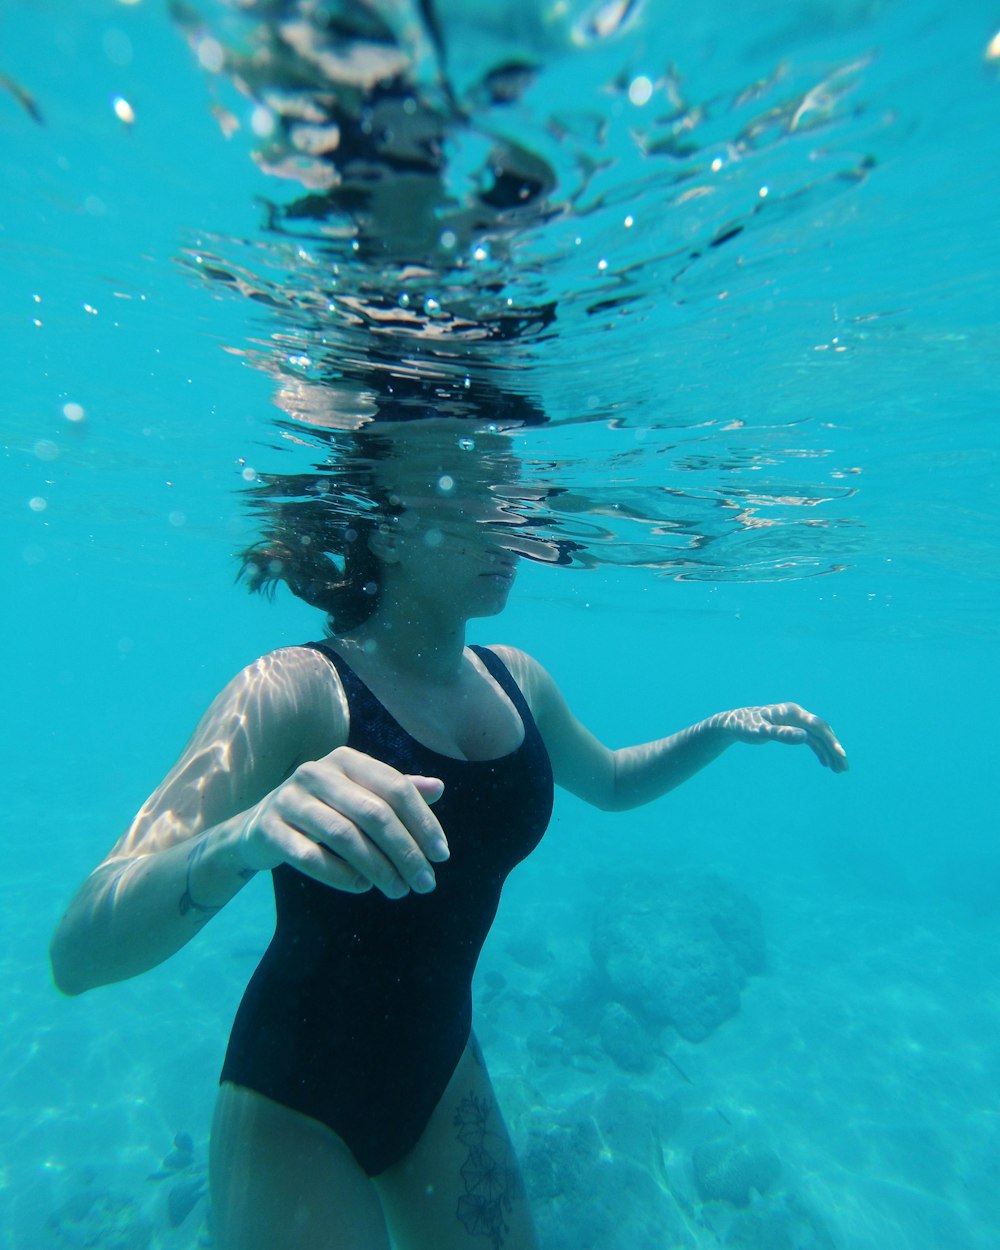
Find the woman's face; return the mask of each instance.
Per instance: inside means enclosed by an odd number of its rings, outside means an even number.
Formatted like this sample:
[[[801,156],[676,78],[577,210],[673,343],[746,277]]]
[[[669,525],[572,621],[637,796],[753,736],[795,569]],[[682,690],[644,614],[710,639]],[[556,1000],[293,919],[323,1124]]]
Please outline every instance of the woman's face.
[[[520,485],[520,464],[507,438],[498,434],[467,434],[468,427],[449,422],[436,429],[423,422],[419,428],[405,427],[393,436],[391,454],[375,465],[379,493],[388,500],[395,515],[385,520],[372,540],[372,549],[385,567],[384,587],[392,587],[397,594],[450,606],[467,616],[489,616],[501,611],[511,590],[521,555],[551,561],[550,546],[525,534],[525,507],[530,501]]]
[[[387,583],[395,586],[396,592],[446,605],[467,616],[489,616],[502,610],[514,583],[519,555],[508,521],[505,527],[502,510],[492,498],[461,493],[450,474],[442,474],[450,498],[400,500],[405,509],[383,528],[374,549],[386,568]]]
[[[399,593],[438,600],[472,616],[491,615],[502,609],[513,584],[519,555],[527,552],[517,533],[522,520],[504,494],[516,483],[520,468],[506,440],[497,435],[470,436],[452,421],[439,430],[427,427],[404,430],[393,440],[392,455],[378,464],[379,489],[397,514],[385,520],[372,542],[374,552],[386,568],[386,585],[394,585]]]

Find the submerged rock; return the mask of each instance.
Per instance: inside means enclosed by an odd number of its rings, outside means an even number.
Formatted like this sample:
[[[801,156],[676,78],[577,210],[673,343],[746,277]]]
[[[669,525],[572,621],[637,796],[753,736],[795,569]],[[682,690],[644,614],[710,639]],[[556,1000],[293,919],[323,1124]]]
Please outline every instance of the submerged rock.
[[[656,1060],[655,1037],[637,1021],[633,1015],[618,1003],[611,1003],[607,1009],[601,1022],[599,1033],[601,1046],[607,1055],[624,1071],[636,1074],[648,1073],[654,1068]]]
[[[665,875],[628,884],[612,893],[595,918],[590,954],[606,979],[608,994],[650,1027],[672,1026],[688,1041],[703,1041],[712,1031],[739,1011],[741,990],[748,976],[765,970],[765,946],[759,912],[752,901],[716,876],[689,873]]]
[[[630,1096],[634,1091],[614,1090],[588,1097],[553,1117],[537,1114],[521,1150],[526,1184],[538,1220],[541,1244],[548,1250],[665,1250],[692,1250],[696,1243],[677,1204],[661,1182],[662,1160],[660,1120],[673,1123],[672,1115],[653,1094]]]
[[[106,1190],[88,1187],[68,1199],[47,1221],[57,1246],[99,1250],[148,1250],[152,1237],[152,1228],[131,1198]]]
[[[544,942],[526,934],[509,938],[505,943],[504,948],[514,961],[526,969],[540,969],[553,962],[553,956],[551,951]]]
[[[836,1245],[819,1216],[794,1195],[784,1195],[779,1198],[755,1202],[749,1210],[740,1213],[729,1228],[724,1244],[734,1250],[836,1250]]]
[[[534,1030],[526,1037],[526,1047],[535,1065],[542,1069],[549,1068],[565,1062],[564,1046],[562,1040],[549,1031],[543,1030]]]
[[[167,1205],[168,1221],[170,1228],[177,1228],[184,1222],[206,1191],[206,1183],[204,1177],[190,1177],[178,1182],[169,1190]]]
[[[644,1166],[653,1176],[662,1179],[665,1173],[664,1146],[676,1132],[681,1122],[681,1111],[679,1102],[663,1098],[653,1090],[636,1084],[611,1086],[598,1094],[590,1095],[575,1104],[575,1109],[592,1117],[601,1135],[604,1149],[617,1158],[628,1158]]]
[[[725,1201],[736,1207],[748,1207],[755,1194],[764,1195],[771,1191],[776,1184],[781,1172],[780,1160],[768,1147],[732,1136],[728,1136],[700,1144],[694,1151],[692,1156],[695,1184],[700,1197],[705,1201]]]

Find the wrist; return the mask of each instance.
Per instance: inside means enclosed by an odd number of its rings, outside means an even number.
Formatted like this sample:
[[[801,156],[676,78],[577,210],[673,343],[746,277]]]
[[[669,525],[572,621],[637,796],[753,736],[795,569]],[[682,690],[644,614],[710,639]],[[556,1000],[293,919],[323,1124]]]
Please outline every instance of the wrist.
[[[259,838],[258,827],[262,804],[260,803],[234,819],[230,847],[234,869],[238,874],[248,879],[259,871],[269,871],[281,859],[269,858],[263,854],[268,848],[265,841]]]
[[[207,919],[225,906],[255,874],[255,869],[243,861],[240,851],[240,838],[233,836],[233,830],[224,824],[207,833],[190,848],[186,857],[184,887],[180,902],[181,914],[192,913]]]
[[[185,886],[184,890],[179,901],[179,910],[181,915],[195,913],[202,917],[207,918],[220,910],[223,904],[218,904],[203,902],[196,897],[194,891],[193,878],[195,867],[203,856],[204,841],[189,849],[186,859]]]
[[[731,724],[729,712],[718,712],[707,718],[695,727],[699,735],[705,742],[722,747],[730,745],[736,738]]]

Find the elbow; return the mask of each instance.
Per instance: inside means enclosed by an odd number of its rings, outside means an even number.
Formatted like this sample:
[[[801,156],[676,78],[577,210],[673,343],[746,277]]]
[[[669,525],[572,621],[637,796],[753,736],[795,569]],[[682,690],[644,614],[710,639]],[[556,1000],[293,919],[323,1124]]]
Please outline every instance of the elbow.
[[[605,796],[601,796],[594,804],[600,810],[607,813],[617,813],[629,810],[635,805],[625,800],[615,792],[611,792]]]
[[[604,784],[598,805],[600,810],[611,813],[619,812],[627,809],[630,805],[623,797],[623,789],[620,766],[620,758],[618,750],[611,753],[611,767]]]
[[[50,943],[49,956],[52,979],[58,991],[67,997],[75,997],[94,987],[96,983],[84,975],[81,962],[74,951],[74,944],[61,925]]]

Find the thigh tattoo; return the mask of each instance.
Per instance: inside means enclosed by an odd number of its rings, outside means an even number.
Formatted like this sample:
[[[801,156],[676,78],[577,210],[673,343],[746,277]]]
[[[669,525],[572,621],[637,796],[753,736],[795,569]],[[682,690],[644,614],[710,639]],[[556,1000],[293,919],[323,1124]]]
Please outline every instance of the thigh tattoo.
[[[468,1148],[468,1155],[459,1172],[465,1191],[459,1195],[456,1216],[470,1234],[485,1237],[493,1250],[500,1250],[509,1231],[508,1217],[514,1201],[522,1196],[520,1172],[513,1157],[505,1133],[494,1132],[490,1126],[491,1117],[497,1115],[495,1104],[490,1098],[480,1098],[471,1092],[458,1106],[454,1121],[459,1141]]]

